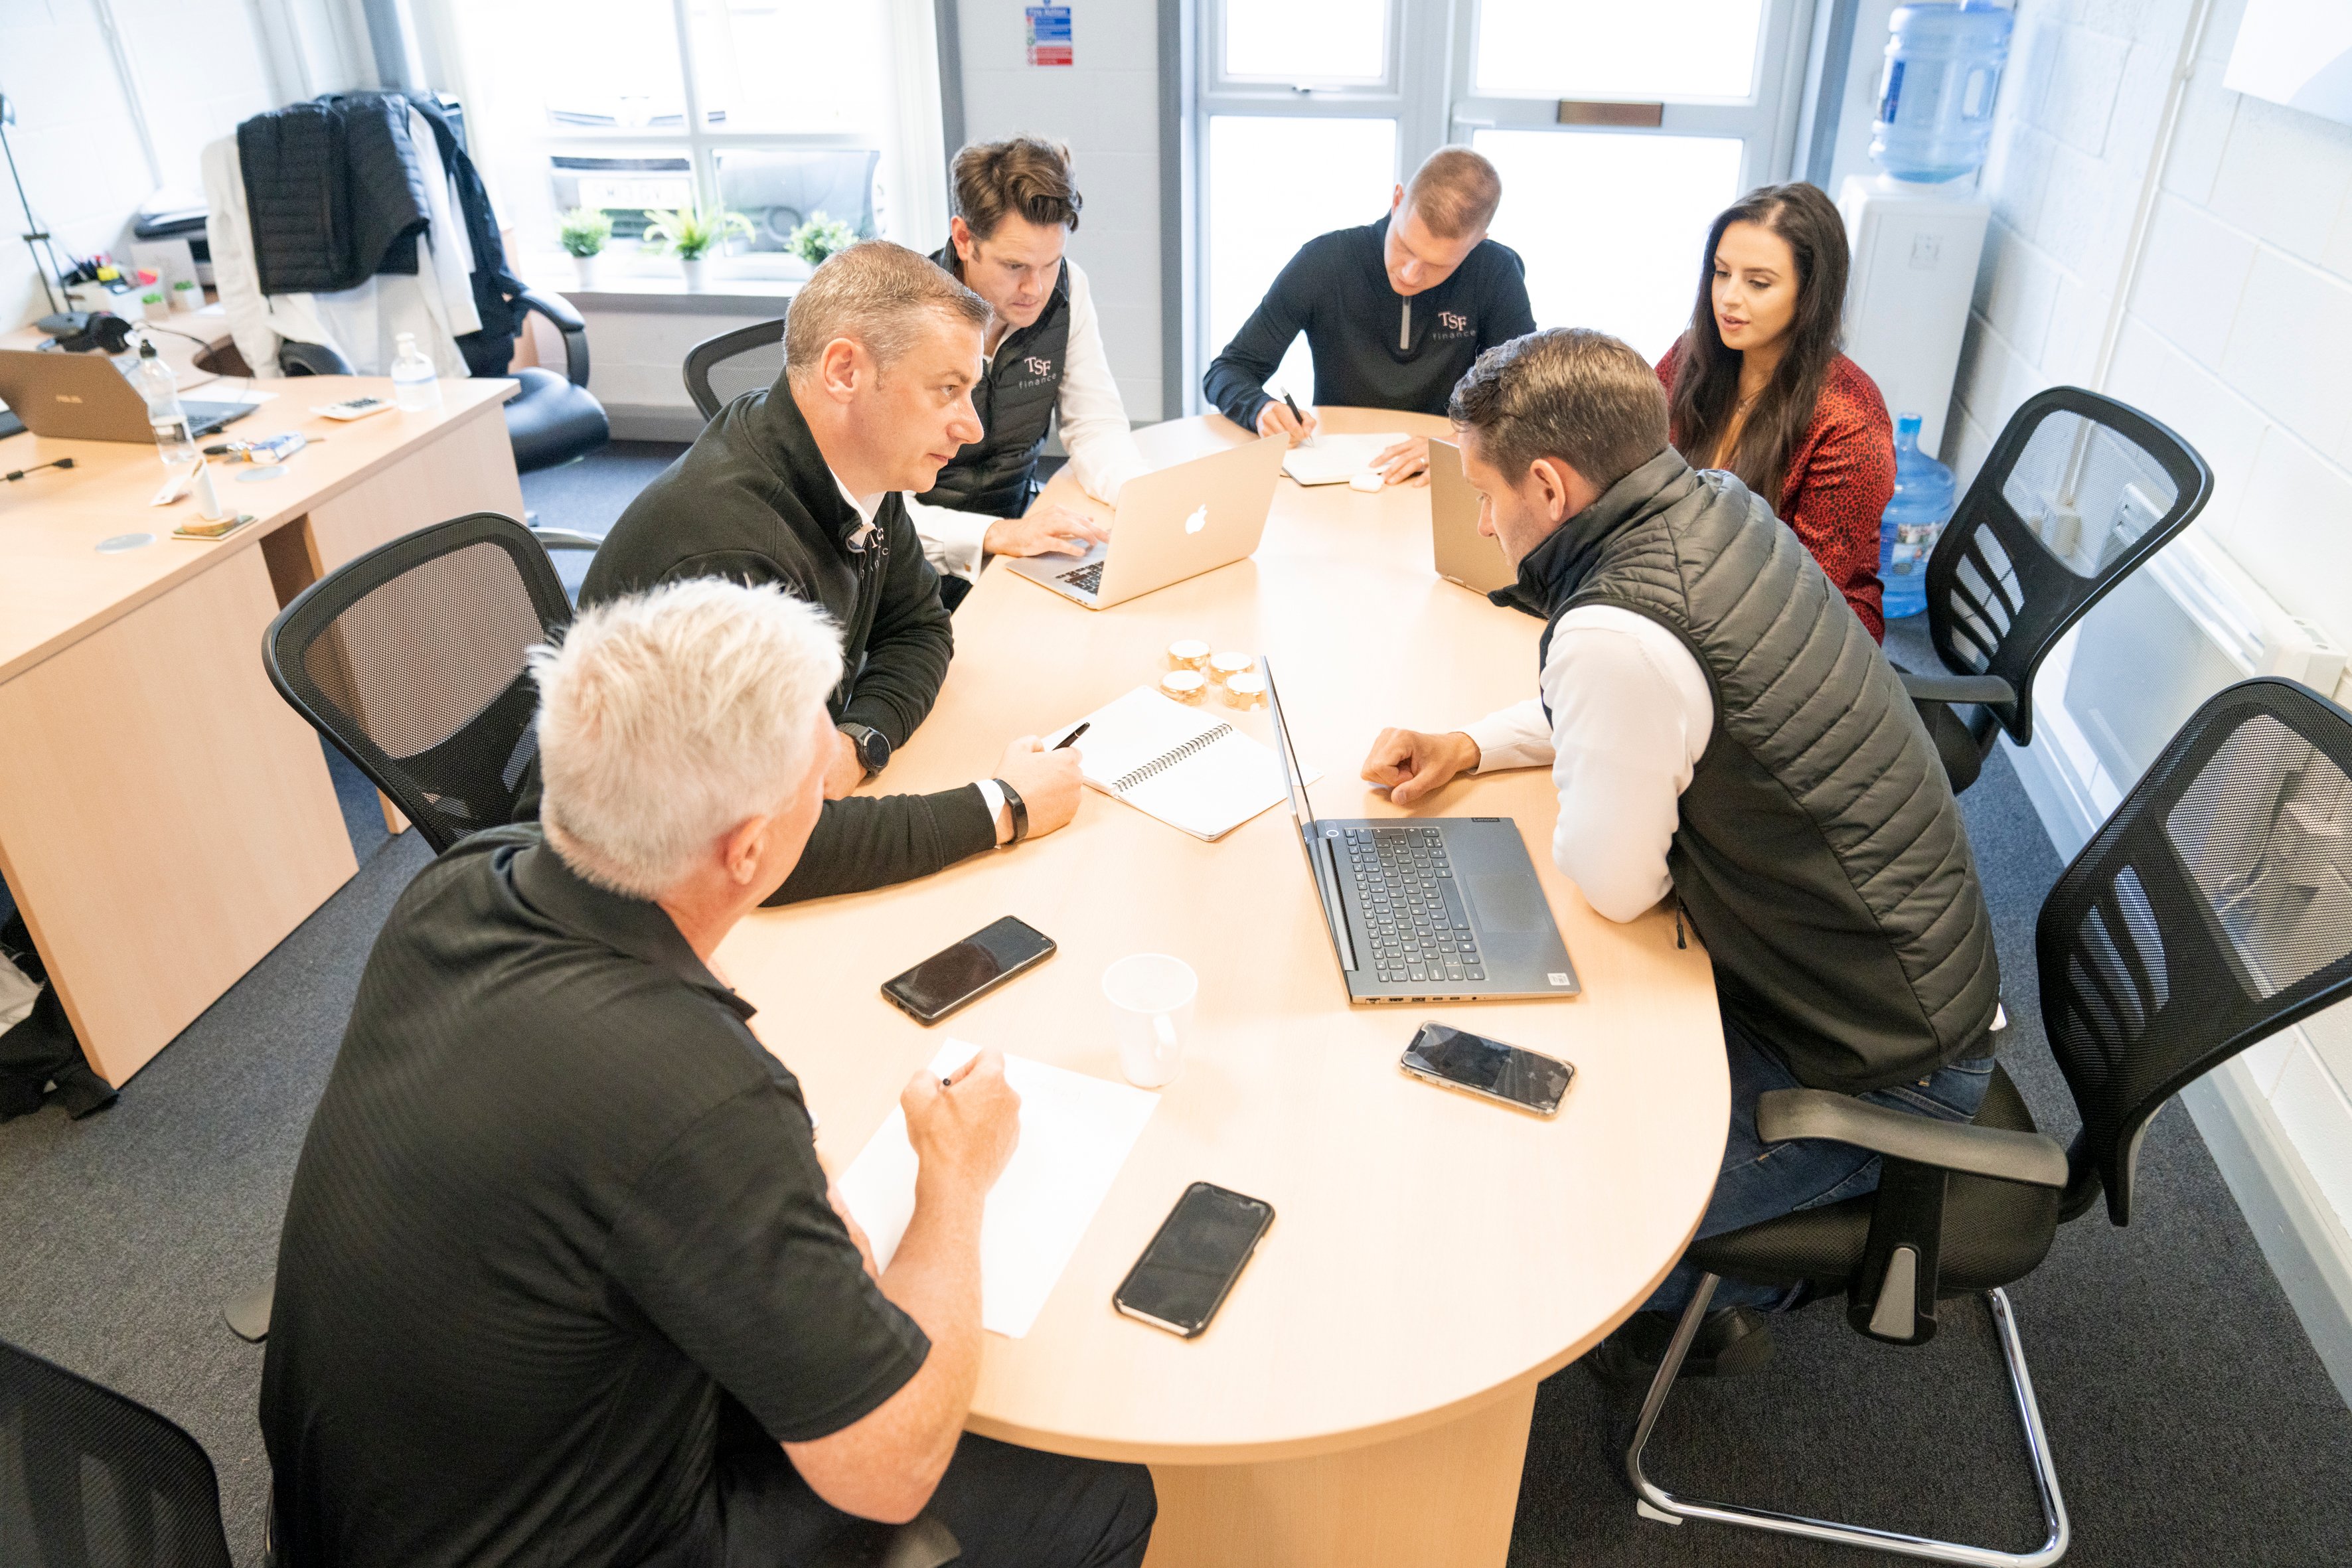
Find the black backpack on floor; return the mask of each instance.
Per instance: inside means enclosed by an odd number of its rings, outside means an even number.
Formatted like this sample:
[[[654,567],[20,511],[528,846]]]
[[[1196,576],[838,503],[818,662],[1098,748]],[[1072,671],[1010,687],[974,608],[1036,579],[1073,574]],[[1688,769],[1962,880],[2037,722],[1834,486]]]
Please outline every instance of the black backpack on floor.
[[[54,985],[47,983],[46,970],[35,950],[21,912],[13,912],[0,929],[0,963],[10,963],[40,988],[31,1012],[0,1034],[0,1121],[39,1110],[47,1089],[53,1085],[71,1117],[79,1119],[113,1102],[117,1091],[89,1068]]]

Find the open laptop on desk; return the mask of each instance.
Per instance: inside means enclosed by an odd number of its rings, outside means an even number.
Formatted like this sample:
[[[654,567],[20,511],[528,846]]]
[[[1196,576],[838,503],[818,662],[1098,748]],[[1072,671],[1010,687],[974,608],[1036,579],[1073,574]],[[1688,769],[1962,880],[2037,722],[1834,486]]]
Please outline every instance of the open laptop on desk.
[[[0,400],[36,435],[48,437],[120,441],[152,445],[155,439],[142,398],[107,354],[0,350]],[[189,419],[191,437],[199,438],[254,412],[253,405],[183,398],[182,405]]]
[[[1091,609],[1105,608],[1250,556],[1261,540],[1286,444],[1283,437],[1266,437],[1127,480],[1120,491],[1108,542],[1096,544],[1082,558],[1056,555],[1007,559],[1003,566]]]
[[[1271,718],[1295,821],[1351,1004],[1564,997],[1577,994],[1580,984],[1515,821],[1506,817],[1324,819],[1315,816],[1282,710],[1270,662],[1262,658]]]
[[[1517,573],[1504,554],[1498,540],[1480,534],[1478,526],[1482,498],[1463,474],[1460,451],[1454,444],[1432,438],[1429,460],[1433,563],[1439,575],[1483,595],[1510,585],[1517,581]]]

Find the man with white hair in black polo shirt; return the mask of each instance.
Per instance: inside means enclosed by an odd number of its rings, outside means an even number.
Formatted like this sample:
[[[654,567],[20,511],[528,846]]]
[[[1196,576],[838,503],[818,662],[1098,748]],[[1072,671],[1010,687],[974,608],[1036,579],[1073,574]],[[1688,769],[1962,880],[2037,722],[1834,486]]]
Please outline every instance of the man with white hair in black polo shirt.
[[[698,578],[585,611],[558,649],[536,649],[542,822],[475,834],[421,872],[396,905],[373,951],[337,1061],[305,1141],[285,1219],[259,1415],[273,1469],[278,1561],[289,1568],[435,1568],[531,1563],[593,1568],[780,1568],[876,1551],[887,1525],[926,1514],[956,1536],[966,1568],[1131,1568],[1142,1561],[1155,1510],[1148,1470],[1037,1453],[961,1434],[981,1354],[979,1240],[984,1199],[1018,1142],[1018,1101],[992,1050],[947,1084],[919,1071],[900,1098],[919,1164],[915,1215],[888,1269],[878,1271],[819,1166],[798,1081],[745,1027],[753,1009],[707,966],[720,940],[789,872],[817,820],[833,731],[824,700],[841,678],[840,634],[820,610],[779,590]]]

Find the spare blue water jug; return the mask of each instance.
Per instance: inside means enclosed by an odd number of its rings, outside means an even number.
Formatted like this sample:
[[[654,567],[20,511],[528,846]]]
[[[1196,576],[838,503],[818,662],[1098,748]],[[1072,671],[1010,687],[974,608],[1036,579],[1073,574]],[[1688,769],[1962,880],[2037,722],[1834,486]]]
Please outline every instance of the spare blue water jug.
[[[1895,442],[1896,471],[1895,492],[1882,518],[1880,575],[1884,590],[1883,615],[1889,621],[1919,614],[1927,605],[1925,581],[1927,563],[1955,505],[1955,479],[1949,468],[1919,449],[1918,439],[1923,422],[1919,415],[1906,413],[1898,418]]]
[[[1995,97],[2015,24],[2011,11],[1983,0],[1919,0],[1894,10],[1870,156],[1884,172],[1899,179],[1927,183],[1948,181],[1970,174],[1984,162],[1991,134]]]

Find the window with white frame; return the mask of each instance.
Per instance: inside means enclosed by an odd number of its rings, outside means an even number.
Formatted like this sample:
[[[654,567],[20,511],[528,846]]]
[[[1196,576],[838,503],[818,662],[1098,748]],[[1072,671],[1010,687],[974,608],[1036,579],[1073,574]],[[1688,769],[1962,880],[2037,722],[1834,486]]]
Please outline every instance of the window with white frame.
[[[522,253],[552,251],[559,216],[575,206],[604,210],[614,219],[615,257],[634,253],[653,209],[720,205],[747,218],[752,234],[729,241],[722,265],[742,274],[792,277],[806,268],[788,249],[793,228],[820,216],[845,224],[861,237],[878,235],[919,246],[938,244],[945,216],[926,210],[938,204],[937,66],[929,50],[907,59],[894,47],[903,0],[440,0],[439,26],[460,57],[469,137]]]
[[[1378,219],[1397,183],[1440,144],[1471,144],[1496,163],[1506,188],[1492,236],[1521,254],[1538,324],[1596,326],[1619,334],[1654,360],[1688,321],[1708,221],[1746,189],[1787,176],[1809,6],[1787,0],[1202,0],[1196,47],[1201,363],[1227,343],[1297,247],[1318,233]],[[1302,339],[1275,379],[1303,400],[1311,390],[1311,366]]]

